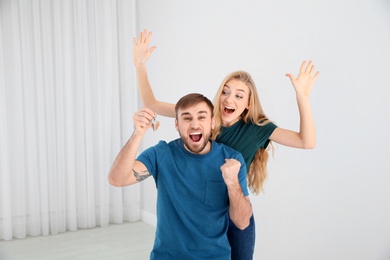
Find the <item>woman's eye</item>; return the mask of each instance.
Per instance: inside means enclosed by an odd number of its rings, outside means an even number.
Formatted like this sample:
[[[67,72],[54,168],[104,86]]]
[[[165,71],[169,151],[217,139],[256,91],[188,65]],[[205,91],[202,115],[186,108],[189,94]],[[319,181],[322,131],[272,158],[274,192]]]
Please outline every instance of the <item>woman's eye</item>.
[[[227,95],[229,93],[226,91],[222,91],[222,95]]]
[[[242,99],[244,97],[237,95],[236,96],[237,98]]]

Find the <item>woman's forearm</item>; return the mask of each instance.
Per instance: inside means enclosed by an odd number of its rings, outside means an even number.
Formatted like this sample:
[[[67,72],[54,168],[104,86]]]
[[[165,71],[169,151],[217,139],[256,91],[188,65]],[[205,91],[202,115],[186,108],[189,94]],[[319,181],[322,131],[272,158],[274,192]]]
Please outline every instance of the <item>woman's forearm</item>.
[[[301,137],[302,143],[302,148],[305,149],[311,149],[315,147],[316,141],[316,134],[314,121],[310,105],[309,97],[302,95],[297,94],[297,101],[300,117],[300,131],[299,133]]]
[[[136,65],[136,73],[139,91],[141,99],[143,106],[149,108],[157,113],[157,114],[168,117],[175,117],[175,108],[174,110],[175,105],[170,103],[162,102],[156,99],[153,92],[149,81],[145,64],[140,65]]]

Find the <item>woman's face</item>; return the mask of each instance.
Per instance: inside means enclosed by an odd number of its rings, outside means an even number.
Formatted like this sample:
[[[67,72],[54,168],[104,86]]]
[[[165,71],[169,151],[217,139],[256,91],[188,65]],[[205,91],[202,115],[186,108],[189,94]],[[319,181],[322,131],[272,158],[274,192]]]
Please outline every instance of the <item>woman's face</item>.
[[[250,91],[248,87],[241,81],[237,79],[233,79],[228,81],[223,88],[223,90],[219,100],[220,102],[220,107],[219,107],[221,114],[222,121],[222,125],[226,127],[230,126],[237,122],[241,118],[241,114],[242,114],[244,110],[249,108],[249,101]]]

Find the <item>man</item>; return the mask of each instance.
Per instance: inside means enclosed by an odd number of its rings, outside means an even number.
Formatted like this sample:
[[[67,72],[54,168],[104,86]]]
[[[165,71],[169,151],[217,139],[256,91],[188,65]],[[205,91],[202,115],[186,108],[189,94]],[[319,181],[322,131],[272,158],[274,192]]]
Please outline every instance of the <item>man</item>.
[[[245,163],[240,153],[223,144],[219,144],[210,139],[211,133],[214,126],[213,106],[210,100],[200,94],[188,94],[179,100],[175,107],[176,115],[175,126],[179,133],[180,138],[168,143],[161,141],[156,145],[146,150],[136,157],[142,138],[156,116],[154,112],[146,108],[139,111],[133,117],[135,129],[129,140],[121,150],[114,162],[109,174],[109,183],[116,186],[125,186],[140,182],[151,175],[153,176],[158,190],[157,207],[157,222],[156,235],[153,249],[151,253],[151,259],[230,259],[230,247],[226,233],[228,228],[229,216],[238,228],[245,229],[249,224],[249,220],[252,214],[252,210],[248,195]]]

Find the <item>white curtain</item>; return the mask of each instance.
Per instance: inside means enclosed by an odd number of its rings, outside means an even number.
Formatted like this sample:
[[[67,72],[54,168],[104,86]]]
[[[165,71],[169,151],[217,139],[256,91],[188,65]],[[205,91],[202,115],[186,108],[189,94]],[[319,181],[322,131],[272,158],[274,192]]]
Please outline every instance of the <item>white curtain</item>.
[[[112,162],[119,150],[131,133],[132,127],[131,117],[137,106],[137,99],[132,58],[132,39],[135,30],[134,1],[122,0],[0,0],[0,230],[0,239],[7,240],[29,236],[55,234],[66,231],[138,220],[139,216],[138,197],[138,185],[125,188],[116,188],[108,185],[107,176]]]

